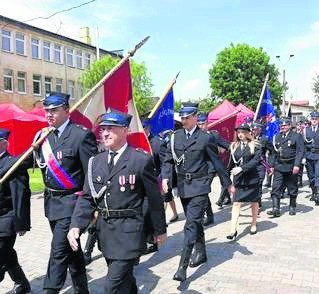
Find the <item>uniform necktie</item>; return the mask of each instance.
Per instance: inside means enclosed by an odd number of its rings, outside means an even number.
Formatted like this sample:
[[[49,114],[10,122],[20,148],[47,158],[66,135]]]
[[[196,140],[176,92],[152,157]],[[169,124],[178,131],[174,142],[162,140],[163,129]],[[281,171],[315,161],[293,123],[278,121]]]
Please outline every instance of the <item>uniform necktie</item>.
[[[188,133],[186,135],[187,139],[189,139],[191,135],[192,134]]]
[[[246,145],[244,142],[241,142],[241,150],[245,150],[244,149]]]
[[[108,165],[110,172],[114,166],[114,157],[119,153],[115,152],[111,152],[109,153],[110,159]]]
[[[56,129],[53,131],[54,135],[54,143],[56,144],[58,140],[59,136],[59,131],[60,130]]]

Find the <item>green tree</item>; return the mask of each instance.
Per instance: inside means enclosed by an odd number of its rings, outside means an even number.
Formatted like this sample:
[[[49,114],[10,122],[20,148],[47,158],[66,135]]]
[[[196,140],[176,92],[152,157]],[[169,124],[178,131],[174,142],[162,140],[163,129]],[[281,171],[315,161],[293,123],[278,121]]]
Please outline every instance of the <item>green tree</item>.
[[[152,98],[153,94],[152,88],[153,86],[151,79],[148,74],[147,68],[144,63],[138,63],[131,59],[131,72],[133,88],[133,96],[138,110],[140,114],[146,113],[152,109],[155,103]],[[90,69],[83,73],[80,80],[86,92],[90,89],[108,72],[120,61],[108,55],[97,61],[92,64]]]
[[[225,48],[217,54],[216,62],[214,63],[209,71],[209,78],[212,91],[212,97],[217,97],[230,100],[236,104],[243,103],[252,108],[252,109],[256,109],[266,75],[269,73],[270,78],[268,83],[274,103],[278,107],[281,103],[283,88],[278,79],[279,72],[275,65],[269,63],[270,58],[266,52],[261,48],[252,47],[246,44],[230,44],[230,46]]]
[[[316,73],[314,78],[313,79],[312,91],[313,91],[315,98],[315,107],[318,108],[319,106],[319,74],[317,73]]]

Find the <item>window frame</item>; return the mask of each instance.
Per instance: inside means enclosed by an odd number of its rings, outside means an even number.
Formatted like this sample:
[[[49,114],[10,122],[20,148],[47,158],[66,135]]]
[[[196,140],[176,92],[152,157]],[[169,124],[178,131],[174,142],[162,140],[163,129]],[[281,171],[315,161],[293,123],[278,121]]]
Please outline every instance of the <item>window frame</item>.
[[[3,81],[4,85],[3,86],[4,92],[11,93],[13,93],[13,86],[14,88],[13,78],[14,76],[13,71],[12,69],[4,68],[3,71]],[[11,88],[10,90],[6,89],[6,79],[10,79],[11,80],[10,84],[11,82]],[[6,74],[6,71],[11,71],[11,75]]]
[[[74,67],[74,49],[72,48],[66,48],[66,65],[70,67]],[[73,64],[69,64],[69,57],[71,57],[72,63]],[[72,52],[69,52],[70,51]]]
[[[32,79],[33,91],[33,95],[36,96],[41,96],[42,94],[42,76],[39,74],[33,74]],[[34,83],[37,82],[39,83],[39,92],[41,93],[35,93],[35,90]],[[35,80],[35,76],[41,77],[40,78],[39,80]]]
[[[41,45],[40,39],[35,38],[31,38],[31,55],[32,59],[41,59],[41,52],[40,48],[41,49],[40,45]],[[36,46],[37,48],[37,56],[36,58],[33,54],[33,46]],[[34,40],[39,42],[37,43],[39,44],[34,44],[33,40],[34,42]]]
[[[20,55],[24,55],[25,57],[26,53],[26,49],[25,34],[19,32],[15,32],[15,50],[16,54]],[[21,42],[23,46],[23,53],[19,52],[18,51],[18,45],[17,47],[18,42]],[[22,39],[20,38],[16,35],[20,35],[24,38]]]
[[[62,52],[63,48],[62,45],[55,43],[54,44],[54,62],[57,64],[63,64],[63,53],[62,55],[63,50]],[[59,57],[60,61],[57,61],[56,56],[57,51],[59,53]],[[59,49],[56,48],[58,45]]]
[[[1,31],[1,50],[7,52],[12,52],[12,31],[3,29]],[[8,39],[9,50],[5,48],[4,49],[4,44],[6,44],[6,42],[4,42],[4,39]],[[8,34],[9,35],[4,35],[4,32],[7,32]]]
[[[71,98],[75,98],[75,81],[73,80],[67,80],[67,94],[69,94]],[[70,81],[72,84],[72,91],[70,91]],[[72,92],[74,93],[71,93]]]
[[[63,79],[61,78],[56,78],[55,81],[55,88],[56,92],[62,93],[63,91]],[[58,90],[57,87],[58,85],[61,86],[61,90]],[[59,79],[59,83],[58,81]]]
[[[27,93],[26,84],[27,78],[27,74],[26,72],[18,71],[17,74],[17,92],[20,94],[25,94]],[[19,81],[23,81],[24,89],[24,91],[20,91],[19,88]],[[24,74],[24,77],[19,77],[20,72],[21,73]]]
[[[43,54],[43,60],[49,62],[51,62],[51,42],[49,41],[44,41],[42,42]],[[45,55],[49,54],[48,55],[48,56]]]

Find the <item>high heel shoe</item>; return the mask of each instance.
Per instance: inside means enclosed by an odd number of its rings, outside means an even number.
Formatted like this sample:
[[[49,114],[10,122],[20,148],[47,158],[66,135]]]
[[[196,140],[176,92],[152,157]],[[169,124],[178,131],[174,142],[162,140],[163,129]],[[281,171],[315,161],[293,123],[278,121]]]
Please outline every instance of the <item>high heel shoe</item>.
[[[236,229],[235,233],[230,234],[226,236],[227,239],[232,240],[236,240],[236,238],[238,233]]]
[[[250,234],[253,235],[257,233],[257,227],[256,226],[252,226],[250,230]],[[253,228],[254,228],[254,229],[253,230]]]

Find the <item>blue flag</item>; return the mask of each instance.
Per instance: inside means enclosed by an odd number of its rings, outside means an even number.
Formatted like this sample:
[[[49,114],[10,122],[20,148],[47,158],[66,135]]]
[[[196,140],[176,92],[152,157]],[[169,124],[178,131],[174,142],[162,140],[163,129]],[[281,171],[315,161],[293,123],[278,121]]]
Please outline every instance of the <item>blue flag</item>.
[[[155,136],[164,131],[169,130],[174,130],[174,99],[173,88],[171,88],[171,89],[168,93],[163,101],[152,117],[149,121],[150,129],[152,134]]]
[[[265,91],[258,114],[257,115],[257,119],[259,119],[263,122],[264,122],[266,127],[265,131],[265,135],[267,136],[269,140],[272,140],[274,135],[276,135],[279,131],[279,123],[277,119],[276,118],[276,112],[274,107],[272,103],[272,99],[270,91],[267,84]]]

